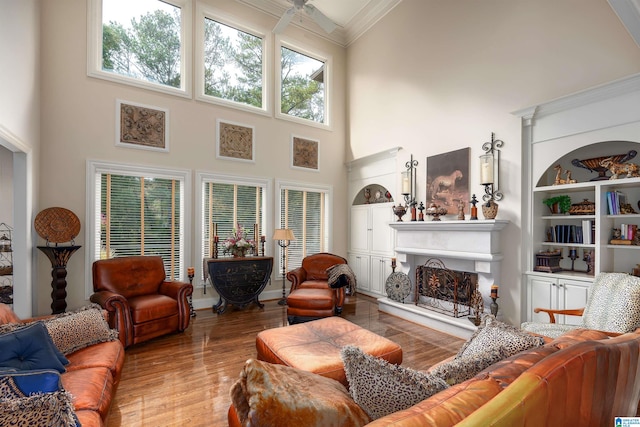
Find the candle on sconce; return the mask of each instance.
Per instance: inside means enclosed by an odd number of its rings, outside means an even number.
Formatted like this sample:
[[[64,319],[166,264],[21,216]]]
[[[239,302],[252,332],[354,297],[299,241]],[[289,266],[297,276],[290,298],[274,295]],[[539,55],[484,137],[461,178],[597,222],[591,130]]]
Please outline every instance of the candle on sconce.
[[[481,162],[481,167],[480,171],[481,179],[481,184],[484,185],[488,184],[492,184],[494,179],[493,156],[488,154],[486,155],[480,156]]]
[[[195,271],[194,267],[188,267],[187,270],[187,275],[191,277],[195,275]]]
[[[392,267],[395,267],[396,265],[396,261],[397,261],[395,257],[391,259],[391,263]]]
[[[409,177],[405,176],[403,176],[402,183],[402,194],[410,194],[410,182]]]
[[[491,288],[491,298],[498,298],[498,286],[496,285],[492,285]]]

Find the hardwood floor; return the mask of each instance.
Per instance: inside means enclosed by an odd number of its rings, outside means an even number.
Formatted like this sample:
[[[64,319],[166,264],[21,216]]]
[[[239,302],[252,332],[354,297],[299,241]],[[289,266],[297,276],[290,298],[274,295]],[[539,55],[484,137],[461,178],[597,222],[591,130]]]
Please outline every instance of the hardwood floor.
[[[256,356],[255,337],[260,330],[283,326],[286,321],[286,307],[279,306],[275,301],[265,301],[264,310],[252,305],[244,310],[236,310],[231,307],[222,315],[213,314],[210,310],[199,310],[185,333],[170,335],[128,348],[120,384],[107,421],[110,427],[171,426],[227,426],[227,409],[230,404],[229,389],[236,380],[245,361]],[[403,347],[403,365],[416,369],[426,369],[434,363],[454,354],[462,344],[462,340],[378,311],[376,300],[362,295],[348,298],[342,317],[378,334],[387,337]]]

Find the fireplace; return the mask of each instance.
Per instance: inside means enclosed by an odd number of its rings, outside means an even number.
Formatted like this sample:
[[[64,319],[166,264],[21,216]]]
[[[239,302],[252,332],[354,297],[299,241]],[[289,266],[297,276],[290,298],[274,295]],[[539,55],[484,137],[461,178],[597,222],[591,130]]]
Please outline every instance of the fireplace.
[[[451,270],[446,267],[442,260],[430,257],[425,264],[416,267],[415,282],[415,291],[414,304],[455,318],[472,315],[473,292],[477,289],[478,273]]]
[[[465,220],[463,221],[440,221],[390,222],[390,227],[396,231],[396,240],[395,249],[399,270],[407,274],[412,282],[413,297],[411,301],[399,302],[384,298],[379,299],[379,310],[432,328],[462,338],[468,338],[477,328],[467,317],[475,314],[473,306],[489,307],[492,284],[502,285],[500,277],[502,256],[500,245],[500,233],[510,222],[506,220]],[[446,291],[447,296],[436,301],[423,290],[428,287],[429,279],[424,277],[424,271],[418,277],[418,271],[433,258],[441,261],[445,269],[456,271],[460,274],[455,302],[447,301],[453,291]],[[460,282],[471,281],[472,292],[477,289],[473,302],[468,301],[469,294],[461,295],[465,290],[460,288]],[[464,279],[464,273],[468,273],[470,278]]]

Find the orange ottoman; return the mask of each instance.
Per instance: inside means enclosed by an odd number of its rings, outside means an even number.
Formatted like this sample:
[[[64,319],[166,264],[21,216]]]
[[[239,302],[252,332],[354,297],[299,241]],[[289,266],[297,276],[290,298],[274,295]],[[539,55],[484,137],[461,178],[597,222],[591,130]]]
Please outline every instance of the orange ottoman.
[[[402,360],[402,350],[400,346],[392,341],[358,326],[340,317],[330,317],[294,325],[265,330],[259,333],[256,338],[257,359],[271,363],[284,365],[315,373],[338,381],[348,386],[340,353],[342,348],[347,345],[353,345],[360,348],[365,352],[394,364],[400,364]]]
[[[289,324],[300,323],[306,321],[333,316],[335,304],[335,290],[327,287],[325,288],[299,288],[291,291],[287,298],[287,313]]]

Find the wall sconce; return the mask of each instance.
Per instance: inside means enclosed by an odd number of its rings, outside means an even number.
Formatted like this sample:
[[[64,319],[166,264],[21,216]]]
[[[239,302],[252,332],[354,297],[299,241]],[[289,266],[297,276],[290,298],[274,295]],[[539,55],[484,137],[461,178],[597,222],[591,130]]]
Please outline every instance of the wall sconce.
[[[503,146],[504,142],[501,140],[495,140],[495,135],[492,131],[491,136],[491,141],[485,142],[482,146],[483,151],[486,153],[480,156],[480,182],[485,188],[485,193],[483,196],[483,200],[487,202],[495,200],[501,200],[503,195],[499,188],[499,166],[500,152],[499,148]]]
[[[410,160],[405,164],[406,170],[402,174],[402,193],[404,197],[406,206],[411,206],[415,207],[416,203],[415,199],[416,183],[416,169],[418,165],[418,161],[413,159],[413,155],[412,154]]]

